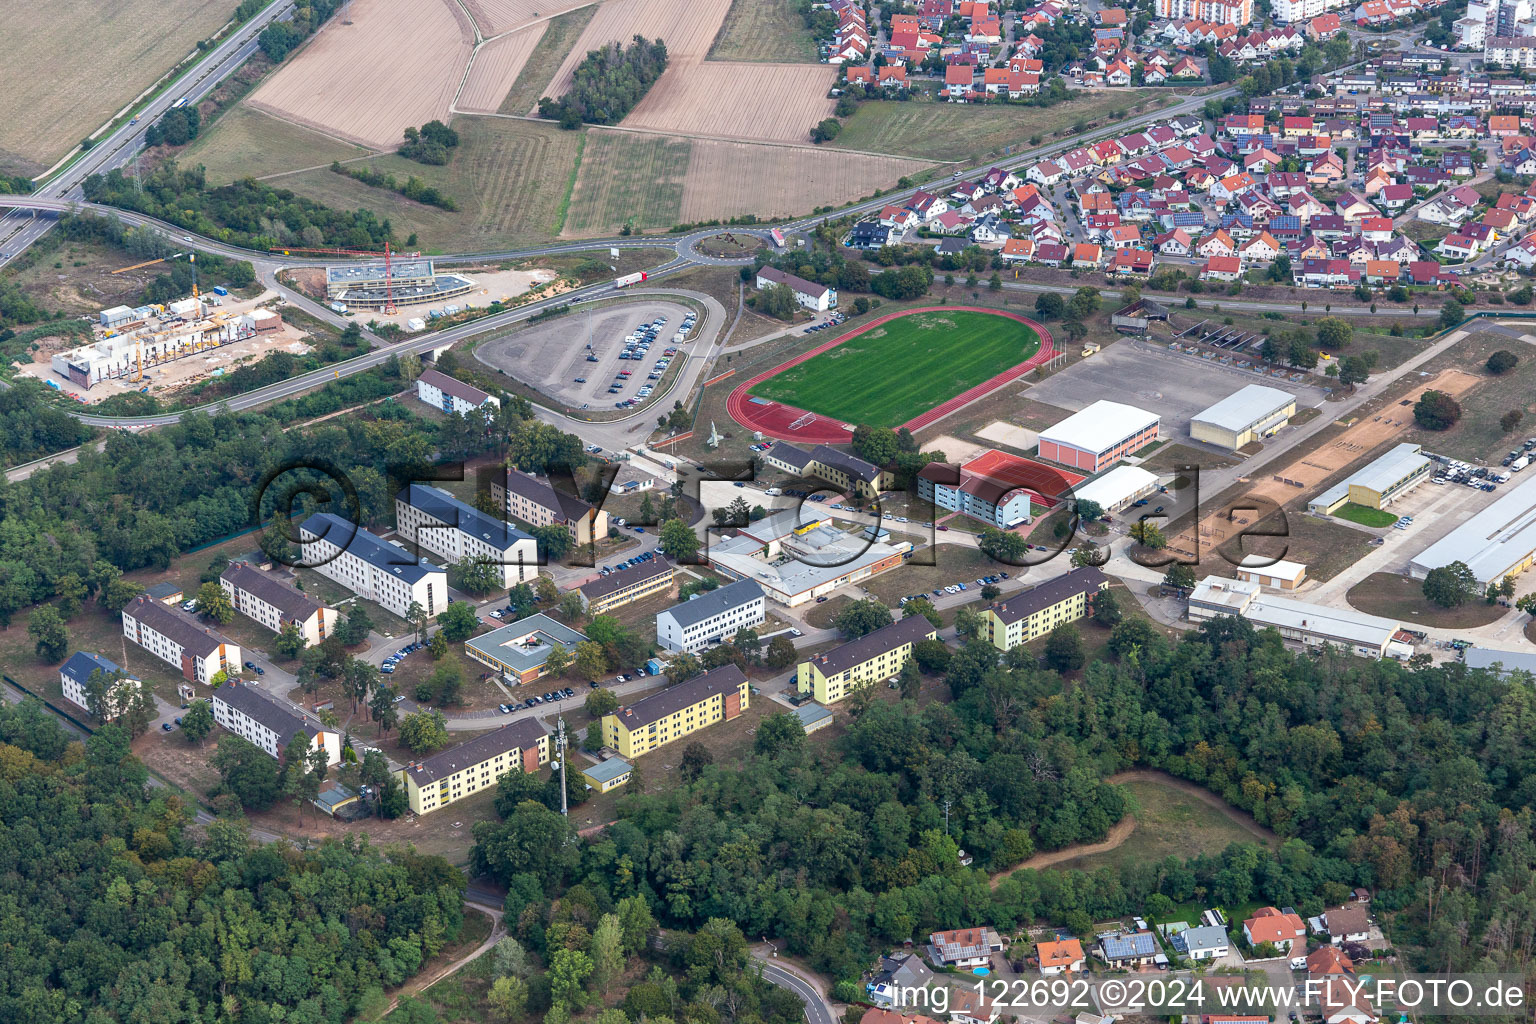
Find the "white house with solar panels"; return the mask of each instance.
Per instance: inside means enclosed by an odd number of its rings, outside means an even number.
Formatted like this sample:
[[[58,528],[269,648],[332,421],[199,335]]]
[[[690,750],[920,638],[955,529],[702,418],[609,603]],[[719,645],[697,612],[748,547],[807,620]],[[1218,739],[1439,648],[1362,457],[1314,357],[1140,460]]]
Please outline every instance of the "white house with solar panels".
[[[534,537],[504,521],[480,511],[441,489],[420,483],[410,483],[398,493],[395,500],[397,529],[404,538],[450,562],[484,559],[498,567],[501,588],[509,588],[537,577],[538,556]]]
[[[447,574],[444,569],[418,558],[403,548],[385,541],[353,523],[331,513],[315,513],[300,526],[302,564],[343,585],[361,597],[373,601],[394,614],[405,617],[412,603],[419,603],[429,617],[439,614],[448,604]]]

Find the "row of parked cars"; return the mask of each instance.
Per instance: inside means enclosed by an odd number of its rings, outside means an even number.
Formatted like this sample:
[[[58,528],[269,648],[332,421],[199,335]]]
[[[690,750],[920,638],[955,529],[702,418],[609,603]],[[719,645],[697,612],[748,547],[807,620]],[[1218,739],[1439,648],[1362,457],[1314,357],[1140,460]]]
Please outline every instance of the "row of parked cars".
[[[393,654],[385,658],[379,669],[382,674],[391,674],[395,671],[396,665],[408,655],[421,649],[425,644],[414,642],[400,649]]]
[[[846,321],[846,316],[841,313],[834,313],[828,320],[822,323],[814,325],[806,329],[805,334],[813,333],[833,327],[841,324]]]
[[[614,572],[629,568],[655,559],[656,555],[655,551],[645,551],[613,566],[603,565],[599,571],[599,576],[606,576]],[[643,532],[640,528],[636,527],[636,532]]]
[[[530,697],[526,701],[500,704],[497,709],[503,714],[508,714],[520,709],[533,707],[546,702],[554,702],[575,697],[575,690],[569,686],[560,690],[547,692],[541,696]]]

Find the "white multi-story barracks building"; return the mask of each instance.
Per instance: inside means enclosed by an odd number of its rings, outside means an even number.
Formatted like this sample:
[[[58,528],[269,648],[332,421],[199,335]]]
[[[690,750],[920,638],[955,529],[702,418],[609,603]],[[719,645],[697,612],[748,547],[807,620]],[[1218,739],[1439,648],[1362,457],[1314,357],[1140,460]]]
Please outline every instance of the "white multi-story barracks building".
[[[504,521],[484,513],[438,488],[413,482],[396,494],[397,530],[408,540],[450,562],[485,559],[499,567],[502,588],[510,588],[536,577],[538,557],[534,537]]]
[[[482,390],[435,370],[424,370],[416,380],[417,398],[424,403],[440,409],[449,414],[462,415],[477,409],[485,410],[488,417],[494,408],[500,408],[499,399]]]
[[[729,641],[741,628],[754,628],[764,622],[766,617],[766,597],[763,588],[754,580],[740,580],[701,594],[661,612],[656,617],[657,640],[663,647],[676,652],[695,652],[716,640]]]
[[[122,612],[123,634],[162,660],[178,669],[187,680],[211,686],[213,677],[222,671],[228,673],[239,668],[242,656],[240,647],[232,641],[177,610],[169,608],[142,594],[127,605]]]
[[[448,604],[447,574],[444,569],[417,558],[403,548],[389,543],[349,521],[330,513],[315,513],[300,526],[303,564],[349,588],[359,596],[376,602],[391,613],[404,617],[413,603],[419,603],[429,617],[439,614]]]
[[[231,680],[213,692],[212,709],[216,723],[227,730],[243,737],[275,758],[281,759],[294,735],[305,735],[311,749],[325,750],[328,765],[337,765],[341,758],[340,735],[290,705],[281,704],[274,698],[238,680]]]
[[[275,633],[280,633],[285,624],[295,624],[309,646],[319,645],[334,627],[337,617],[333,609],[327,608],[297,589],[243,562],[233,562],[220,576],[220,585],[229,596],[235,610],[255,620]]]

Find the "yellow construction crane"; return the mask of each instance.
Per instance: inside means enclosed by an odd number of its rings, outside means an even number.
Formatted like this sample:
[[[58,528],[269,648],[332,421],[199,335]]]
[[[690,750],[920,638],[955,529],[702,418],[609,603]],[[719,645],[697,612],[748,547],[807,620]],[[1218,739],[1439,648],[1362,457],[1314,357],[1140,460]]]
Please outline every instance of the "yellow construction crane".
[[[112,271],[114,275],[133,270],[155,265],[181,257],[183,254],[178,252],[170,256],[144,262]]]

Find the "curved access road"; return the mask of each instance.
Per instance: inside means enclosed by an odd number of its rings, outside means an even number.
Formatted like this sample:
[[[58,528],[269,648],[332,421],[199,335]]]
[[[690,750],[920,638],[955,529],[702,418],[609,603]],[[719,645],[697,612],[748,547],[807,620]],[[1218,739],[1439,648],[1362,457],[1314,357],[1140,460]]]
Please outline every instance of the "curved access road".
[[[763,979],[774,985],[791,991],[802,1001],[807,1021],[811,1024],[835,1024],[836,1016],[831,1005],[816,988],[799,974],[783,966],[779,962],[754,952],[753,959],[761,967]]]

